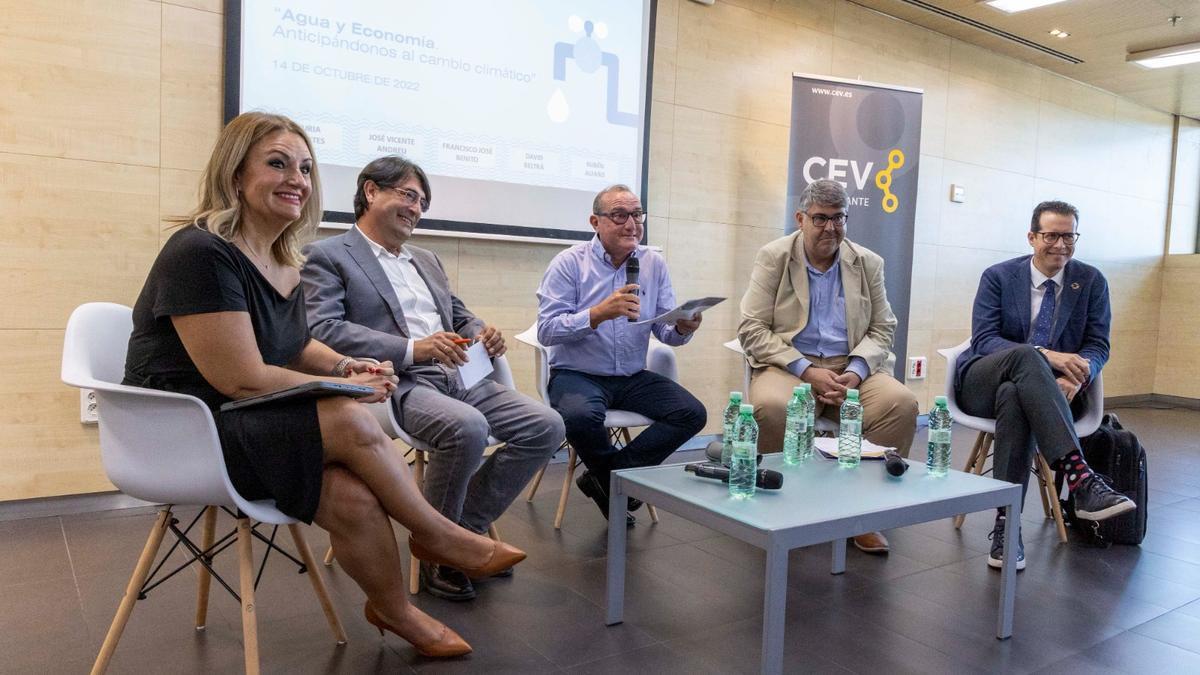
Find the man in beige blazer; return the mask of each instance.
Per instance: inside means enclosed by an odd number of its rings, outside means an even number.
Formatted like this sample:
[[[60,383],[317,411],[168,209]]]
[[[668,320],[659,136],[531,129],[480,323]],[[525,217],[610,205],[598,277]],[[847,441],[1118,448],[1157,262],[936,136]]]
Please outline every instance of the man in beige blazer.
[[[914,436],[918,409],[915,395],[890,374],[896,361],[891,349],[897,322],[886,297],[883,259],[875,253],[845,238],[849,198],[844,188],[836,181],[818,180],[804,188],[796,215],[799,231],[771,242],[758,252],[749,287],[741,303],[740,341],[753,371],[749,393],[760,428],[759,448],[766,453],[781,450],[786,406],[795,385],[810,382],[817,399],[817,415],[836,420],[847,389],[858,388],[864,409],[864,437],[876,444],[894,447],[907,458]],[[854,537],[857,548],[872,553],[886,553],[889,544],[880,532]]]

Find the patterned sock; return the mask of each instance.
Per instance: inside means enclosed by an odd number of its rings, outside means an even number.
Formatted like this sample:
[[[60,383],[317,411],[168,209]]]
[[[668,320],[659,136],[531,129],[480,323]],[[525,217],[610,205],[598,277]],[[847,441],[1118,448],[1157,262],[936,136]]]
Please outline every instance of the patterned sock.
[[[1082,456],[1080,452],[1072,452],[1060,460],[1056,463],[1055,470],[1065,474],[1069,492],[1074,492],[1079,485],[1087,478],[1092,476],[1092,471]]]

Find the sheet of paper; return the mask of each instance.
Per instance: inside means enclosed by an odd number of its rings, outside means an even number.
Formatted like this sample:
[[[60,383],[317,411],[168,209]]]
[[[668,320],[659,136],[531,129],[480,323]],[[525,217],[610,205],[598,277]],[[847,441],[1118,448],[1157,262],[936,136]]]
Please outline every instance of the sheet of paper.
[[[838,455],[838,439],[835,437],[816,437],[814,440],[814,447],[824,456],[829,459],[836,459]],[[885,450],[894,450],[895,448],[880,446],[873,443],[864,438],[862,440],[862,459],[883,459]]]
[[[725,300],[727,298],[714,296],[690,300],[674,309],[653,318],[632,323],[632,325],[639,325],[653,322],[658,323],[672,324],[681,319],[693,319],[696,314],[703,312]]]
[[[485,347],[481,341],[476,341],[467,350],[468,362],[459,367],[458,371],[462,379],[464,388],[469,389],[477,384],[493,372],[494,367]]]

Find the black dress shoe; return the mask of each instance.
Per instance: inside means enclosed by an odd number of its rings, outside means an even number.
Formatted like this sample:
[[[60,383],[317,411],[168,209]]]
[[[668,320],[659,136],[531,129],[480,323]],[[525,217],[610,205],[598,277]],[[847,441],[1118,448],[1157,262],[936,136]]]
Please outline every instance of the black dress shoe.
[[[470,580],[463,572],[451,567],[423,562],[420,565],[421,584],[430,595],[450,601],[462,601],[473,600],[476,596],[476,592]]]
[[[605,518],[608,519],[609,515],[608,509],[609,503],[609,496],[607,490],[595,476],[588,471],[586,471],[576,478],[576,484],[583,493],[594,501]]]
[[[586,471],[576,478],[576,484],[583,493],[594,501],[606,519],[608,519],[609,490],[590,471]],[[628,498],[628,511],[634,511],[644,503],[640,500]],[[636,518],[632,513],[626,512],[626,526],[633,526],[636,522]]]

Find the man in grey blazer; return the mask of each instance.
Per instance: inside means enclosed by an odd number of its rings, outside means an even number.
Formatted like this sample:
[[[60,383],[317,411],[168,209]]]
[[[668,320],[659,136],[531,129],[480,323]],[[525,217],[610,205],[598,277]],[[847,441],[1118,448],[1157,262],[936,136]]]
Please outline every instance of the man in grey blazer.
[[[422,168],[399,156],[386,156],[369,163],[358,176],[354,205],[357,223],[349,232],[311,244],[301,273],[312,335],[339,352],[393,361],[400,381],[392,399],[402,428],[438,449],[430,456],[423,490],[428,501],[446,517],[480,534],[505,510],[532,476],[564,442],[564,425],[558,413],[520,393],[488,379],[464,389],[456,367],[465,362],[467,341],[480,340],[493,358],[506,352],[502,332],[478,319],[451,290],[444,270],[435,253],[406,243],[430,201],[431,189]],[[468,600],[476,596],[472,584],[460,570],[422,563],[421,580],[430,594],[452,600]],[[489,433],[505,443],[480,466]]]

